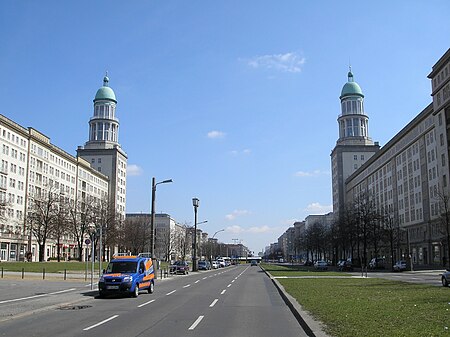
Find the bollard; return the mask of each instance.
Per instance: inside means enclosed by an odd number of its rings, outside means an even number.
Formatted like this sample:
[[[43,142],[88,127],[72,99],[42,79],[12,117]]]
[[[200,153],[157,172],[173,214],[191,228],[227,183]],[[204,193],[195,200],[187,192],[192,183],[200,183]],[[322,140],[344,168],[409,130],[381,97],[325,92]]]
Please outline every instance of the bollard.
[[[4,270],[2,266],[1,271],[1,278],[5,277],[4,276]]]
[[[161,268],[160,273],[160,277],[162,280],[163,276],[163,271]]]
[[[68,279],[67,278],[67,271],[68,270],[64,269],[64,280]]]
[[[24,279],[24,268],[22,268],[22,279]]]
[[[43,268],[43,281],[45,278],[45,268]]]

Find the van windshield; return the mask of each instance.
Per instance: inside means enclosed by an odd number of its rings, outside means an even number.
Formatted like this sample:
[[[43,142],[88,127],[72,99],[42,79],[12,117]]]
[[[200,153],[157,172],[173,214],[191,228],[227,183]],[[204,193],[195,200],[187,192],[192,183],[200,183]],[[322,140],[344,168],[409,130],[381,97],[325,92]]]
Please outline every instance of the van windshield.
[[[123,261],[119,262],[110,262],[106,270],[106,273],[135,273],[137,269],[137,262],[128,262]]]

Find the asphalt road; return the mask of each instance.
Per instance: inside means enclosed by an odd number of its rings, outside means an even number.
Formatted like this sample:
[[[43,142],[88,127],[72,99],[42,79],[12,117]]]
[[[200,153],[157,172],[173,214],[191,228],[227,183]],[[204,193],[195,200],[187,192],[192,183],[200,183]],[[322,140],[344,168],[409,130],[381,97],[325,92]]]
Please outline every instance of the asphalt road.
[[[296,319],[281,298],[273,283],[258,266],[240,265],[217,270],[195,273],[156,282],[154,293],[141,292],[138,298],[111,296],[100,300],[85,282],[68,282],[8,280],[0,280],[0,336],[142,336],[165,337],[186,336],[223,337],[306,336]]]

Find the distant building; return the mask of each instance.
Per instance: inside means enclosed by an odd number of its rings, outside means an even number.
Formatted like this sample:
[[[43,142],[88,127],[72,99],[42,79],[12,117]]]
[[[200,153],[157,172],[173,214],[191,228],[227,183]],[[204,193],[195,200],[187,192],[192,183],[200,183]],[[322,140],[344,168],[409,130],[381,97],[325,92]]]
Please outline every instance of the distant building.
[[[327,227],[328,228],[333,224],[335,217],[334,219],[334,214],[335,213],[331,212],[323,215],[308,215],[305,219],[305,229],[309,228],[312,224],[318,223],[323,225]]]
[[[186,229],[168,214],[155,214],[155,221],[154,225],[155,233],[155,256],[158,260],[167,261],[181,259],[185,248],[186,236]],[[148,226],[148,240],[150,240],[150,234],[151,214],[147,213],[126,213],[126,219],[132,221],[143,220],[145,225]]]

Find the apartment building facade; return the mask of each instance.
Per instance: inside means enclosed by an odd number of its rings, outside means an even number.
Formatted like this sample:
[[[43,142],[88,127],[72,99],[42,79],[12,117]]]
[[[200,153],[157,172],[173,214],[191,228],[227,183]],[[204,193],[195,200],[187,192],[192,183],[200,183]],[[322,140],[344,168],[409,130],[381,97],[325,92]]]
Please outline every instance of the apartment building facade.
[[[25,128],[5,116],[0,115],[0,147],[1,151],[0,176],[0,201],[6,202],[0,224],[0,261],[17,261],[24,260],[27,253],[31,253],[31,260],[36,261],[38,257],[38,246],[36,240],[31,234],[27,218],[27,214],[30,208],[31,199],[35,196],[52,189],[59,192],[61,198],[68,203],[72,200],[79,200],[88,196],[100,200],[108,197],[109,181],[108,177],[92,168],[84,159],[73,156],[51,143],[51,139],[32,127]],[[61,245],[63,256],[67,258],[77,256],[78,252],[73,237],[68,234],[62,237]],[[50,238],[46,245],[44,255],[46,259],[55,256],[57,248],[55,241]]]
[[[352,200],[363,192],[373,197],[377,207],[385,212],[394,226],[398,227],[403,234],[403,244],[399,253],[401,257],[411,256],[412,263],[418,265],[441,265],[448,261],[448,244],[442,221],[443,203],[450,193],[449,183],[450,147],[449,143],[450,117],[450,48],[432,68],[432,72],[428,76],[432,85],[432,102],[362,166],[345,180],[345,200]]]

